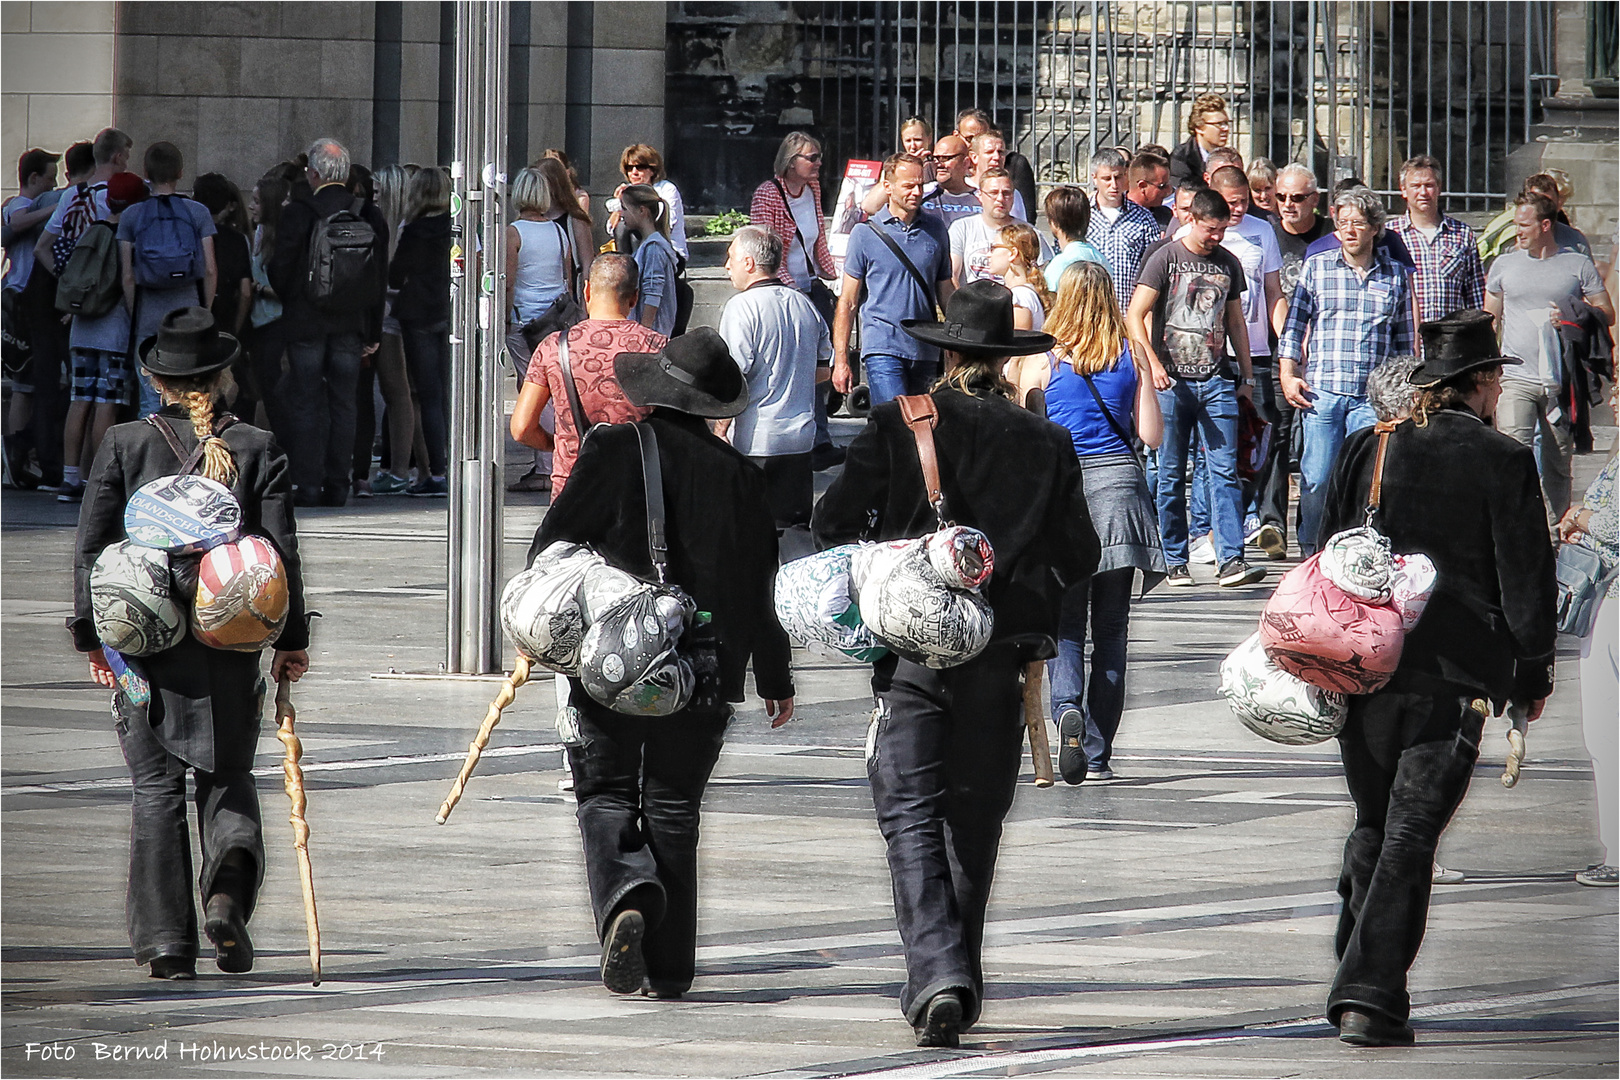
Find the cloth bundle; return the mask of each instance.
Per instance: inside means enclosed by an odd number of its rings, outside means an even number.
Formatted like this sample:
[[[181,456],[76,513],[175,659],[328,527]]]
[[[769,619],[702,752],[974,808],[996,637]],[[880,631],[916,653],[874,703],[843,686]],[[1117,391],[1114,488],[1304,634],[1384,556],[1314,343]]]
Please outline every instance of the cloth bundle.
[[[1316,687],[1279,668],[1265,652],[1259,632],[1250,636],[1221,663],[1221,690],[1234,714],[1250,731],[1270,741],[1287,745],[1311,745],[1338,735],[1347,717],[1348,703],[1345,695]]]
[[[1393,675],[1402,654],[1405,633],[1418,621],[1435,586],[1436,569],[1427,555],[1392,555],[1388,540],[1371,528],[1358,528],[1335,534],[1322,550],[1285,575],[1262,612],[1259,636],[1268,656],[1284,671],[1316,687],[1342,694],[1367,694],[1384,686]]]
[[[612,566],[588,547],[557,540],[537,555],[530,568],[512,578],[503,592],[500,609],[503,626],[519,649],[543,667],[579,679],[592,699],[621,715],[666,716],[685,708],[693,694],[695,678],[691,664],[676,648],[696,615],[696,605],[683,591],[671,586],[650,584]]]
[[[774,606],[778,620],[793,642],[818,657],[871,663],[883,657],[888,651],[875,637],[863,621],[851,577],[851,562],[860,545],[844,544],[785,564],[778,572],[774,587]]]

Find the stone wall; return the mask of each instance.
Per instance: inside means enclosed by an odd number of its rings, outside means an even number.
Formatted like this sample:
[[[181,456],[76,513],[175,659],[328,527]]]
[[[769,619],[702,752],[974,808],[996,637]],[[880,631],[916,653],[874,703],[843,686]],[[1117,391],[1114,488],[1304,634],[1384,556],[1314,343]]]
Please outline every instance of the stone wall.
[[[0,4],[0,91],[3,132],[0,141],[0,193],[8,197],[17,190],[16,161],[28,148],[41,147],[59,152],[74,141],[89,138],[114,121],[115,8],[112,2],[54,3],[8,2]]]

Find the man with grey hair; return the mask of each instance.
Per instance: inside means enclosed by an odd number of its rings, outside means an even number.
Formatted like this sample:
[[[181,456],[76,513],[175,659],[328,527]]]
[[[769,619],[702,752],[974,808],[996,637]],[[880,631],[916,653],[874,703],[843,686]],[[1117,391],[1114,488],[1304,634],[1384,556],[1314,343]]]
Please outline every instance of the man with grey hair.
[[[283,306],[288,358],[287,444],[296,506],[343,506],[349,496],[356,420],[356,387],[363,356],[375,351],[380,341],[388,257],[388,225],[377,206],[347,190],[351,159],[346,149],[334,139],[322,138],[309,145],[307,174],[311,194],[294,199],[284,208],[273,254],[266,272]],[[312,274],[312,246],[323,270]]]
[[[777,275],[783,255],[782,239],[770,230],[754,225],[737,230],[727,252],[726,271],[737,292],[720,312],[719,331],[748,386],[748,406],[733,420],[718,420],[715,431],[764,469],[768,501],[779,531],[809,524],[813,500],[812,449],[815,437],[814,404],[817,365],[829,362],[832,352],[829,330],[806,295],[781,283]]]
[[[1291,299],[1310,245],[1332,231],[1331,221],[1319,212],[1320,194],[1315,174],[1304,165],[1294,162],[1285,165],[1278,171],[1275,183],[1275,195],[1278,217],[1274,230],[1283,262],[1280,281],[1285,299]]]
[[[1279,343],[1279,382],[1288,401],[1299,411],[1302,428],[1300,550],[1304,556],[1315,552],[1327,538],[1317,536],[1331,467],[1346,436],[1377,421],[1366,392],[1368,374],[1390,356],[1412,353],[1416,347],[1409,273],[1374,243],[1387,217],[1379,198],[1368,188],[1358,187],[1342,191],[1332,203],[1340,246],[1311,255],[1305,260]]]
[[[1112,271],[1113,283],[1122,314],[1129,307],[1139,271],[1147,251],[1160,237],[1161,229],[1154,217],[1146,208],[1126,198],[1129,187],[1130,161],[1120,149],[1111,147],[1096,152],[1090,164],[1093,187],[1093,208],[1085,238],[1105,256]]]

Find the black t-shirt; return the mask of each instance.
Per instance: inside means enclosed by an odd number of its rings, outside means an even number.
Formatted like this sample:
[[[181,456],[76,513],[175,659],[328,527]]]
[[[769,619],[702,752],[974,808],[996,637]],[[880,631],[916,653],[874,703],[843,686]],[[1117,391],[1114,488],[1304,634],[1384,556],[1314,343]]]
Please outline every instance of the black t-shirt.
[[[217,280],[216,294],[212,310],[217,325],[222,331],[234,334],[241,303],[241,281],[251,278],[251,255],[247,238],[232,228],[225,227],[219,230],[214,239]]]
[[[1306,251],[1310,244],[1332,231],[1332,223],[1326,218],[1318,216],[1310,230],[1297,234],[1290,232],[1279,223],[1273,226],[1283,263],[1279,276],[1284,298],[1291,303],[1301,272],[1302,265],[1306,257]]]
[[[1182,241],[1171,241],[1152,250],[1146,257],[1137,281],[1159,293],[1153,308],[1153,348],[1164,368],[1173,376],[1190,381],[1203,381],[1222,371],[1227,329],[1225,316],[1228,302],[1241,296],[1245,289],[1245,273],[1238,259],[1221,246],[1208,255],[1195,254]],[[1246,333],[1246,326],[1240,323],[1235,332]]]

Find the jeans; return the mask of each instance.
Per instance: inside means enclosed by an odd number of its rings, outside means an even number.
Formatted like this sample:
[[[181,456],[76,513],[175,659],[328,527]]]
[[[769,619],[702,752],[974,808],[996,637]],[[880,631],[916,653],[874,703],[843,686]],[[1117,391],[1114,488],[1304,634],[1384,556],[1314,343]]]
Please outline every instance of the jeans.
[[[1254,403],[1260,417],[1272,424],[1271,439],[1267,456],[1254,482],[1253,501],[1261,523],[1273,525],[1281,531],[1284,538],[1288,535],[1288,508],[1291,441],[1295,410],[1283,395],[1273,367],[1256,363],[1253,368],[1254,381]]]
[[[1210,534],[1212,530],[1210,517],[1211,489],[1207,465],[1207,454],[1200,439],[1195,446],[1189,489],[1187,497],[1188,537],[1195,538]]]
[[[908,1020],[916,1025],[933,996],[945,989],[957,989],[963,996],[965,1024],[977,1020],[983,998],[982,939],[1003,820],[1013,801],[1022,753],[1020,664],[1016,649],[997,645],[964,664],[945,670],[929,669],[890,655],[875,665],[873,684],[879,703],[867,766],[878,823],[886,844],[896,918],[906,957],[907,977],[899,1002]]]
[[[938,361],[919,361],[886,354],[874,354],[862,357],[863,367],[873,406],[885,403],[900,396],[926,393],[938,376],[939,366]]]
[[[1196,439],[1201,437],[1206,453],[1212,530],[1219,564],[1241,557],[1243,548],[1241,493],[1236,471],[1237,399],[1234,384],[1222,378],[1215,377],[1199,382],[1179,380],[1168,390],[1157,391],[1164,420],[1164,435],[1159,452],[1159,470],[1156,500],[1167,565],[1188,564],[1187,461]]]
[[[592,907],[600,939],[621,907],[634,906],[647,920],[643,952],[649,979],[657,989],[685,992],[694,978],[697,911],[697,853],[700,801],[722,745],[729,712],[699,715],[685,712],[662,718],[641,718],[614,714],[591,700],[576,680],[571,680],[570,701],[579,713],[584,745],[568,748]]]
[[[1351,697],[1350,714],[1339,738],[1347,785],[1356,807],[1356,823],[1346,842],[1338,890],[1343,901],[1334,944],[1340,962],[1327,999],[1330,1019],[1348,1007],[1405,1021],[1411,1012],[1406,976],[1424,937],[1432,882],[1433,860],[1440,835],[1466,793],[1477,756],[1484,718],[1470,709],[1454,689],[1414,693],[1385,690],[1367,696]]]
[[[1498,429],[1522,444],[1537,450],[1538,469],[1550,527],[1554,527],[1568,509],[1572,499],[1572,460],[1574,445],[1568,409],[1559,408],[1555,393],[1540,383],[1509,377],[1501,381],[1502,392],[1496,407],[1496,418]]]
[[[1068,589],[1062,598],[1056,657],[1048,663],[1052,717],[1060,717],[1066,709],[1079,709],[1085,719],[1082,745],[1090,770],[1107,768],[1123,709],[1129,610],[1135,570],[1127,567],[1098,573]],[[1092,646],[1089,694],[1086,682],[1085,645],[1089,625]]]
[[[423,434],[428,451],[430,472],[433,477],[443,477],[446,473],[448,438],[448,386],[450,366],[449,332],[447,323],[425,326],[402,324],[402,334],[405,356],[411,384],[416,393],[420,408]]]
[[[289,439],[287,448],[291,462],[292,479],[302,497],[314,497],[322,490],[347,496],[353,457],[354,430],[356,422],[355,398],[361,359],[361,341],[358,332],[340,332],[309,340],[292,340],[287,343],[289,404],[284,414]]]
[[[1302,556],[1314,553],[1325,539],[1317,535],[1326,497],[1328,483],[1336,457],[1345,439],[1351,434],[1376,423],[1376,414],[1367,399],[1315,389],[1312,408],[1298,417],[1304,436],[1300,466],[1301,518],[1299,540]]]
[[[127,709],[121,693],[117,699],[117,730],[133,787],[126,913],[128,932],[137,963],[146,964],[158,956],[197,956],[197,914],[191,896],[192,857],[186,807],[186,762],[168,751],[158,741],[144,709]],[[193,770],[203,866],[198,882],[204,901],[213,891],[213,882],[227,853],[244,851],[257,869],[244,890],[244,915],[251,914],[258,886],[263,881],[264,853],[260,810],[250,751],[216,772]],[[248,734],[249,748],[255,736]]]

